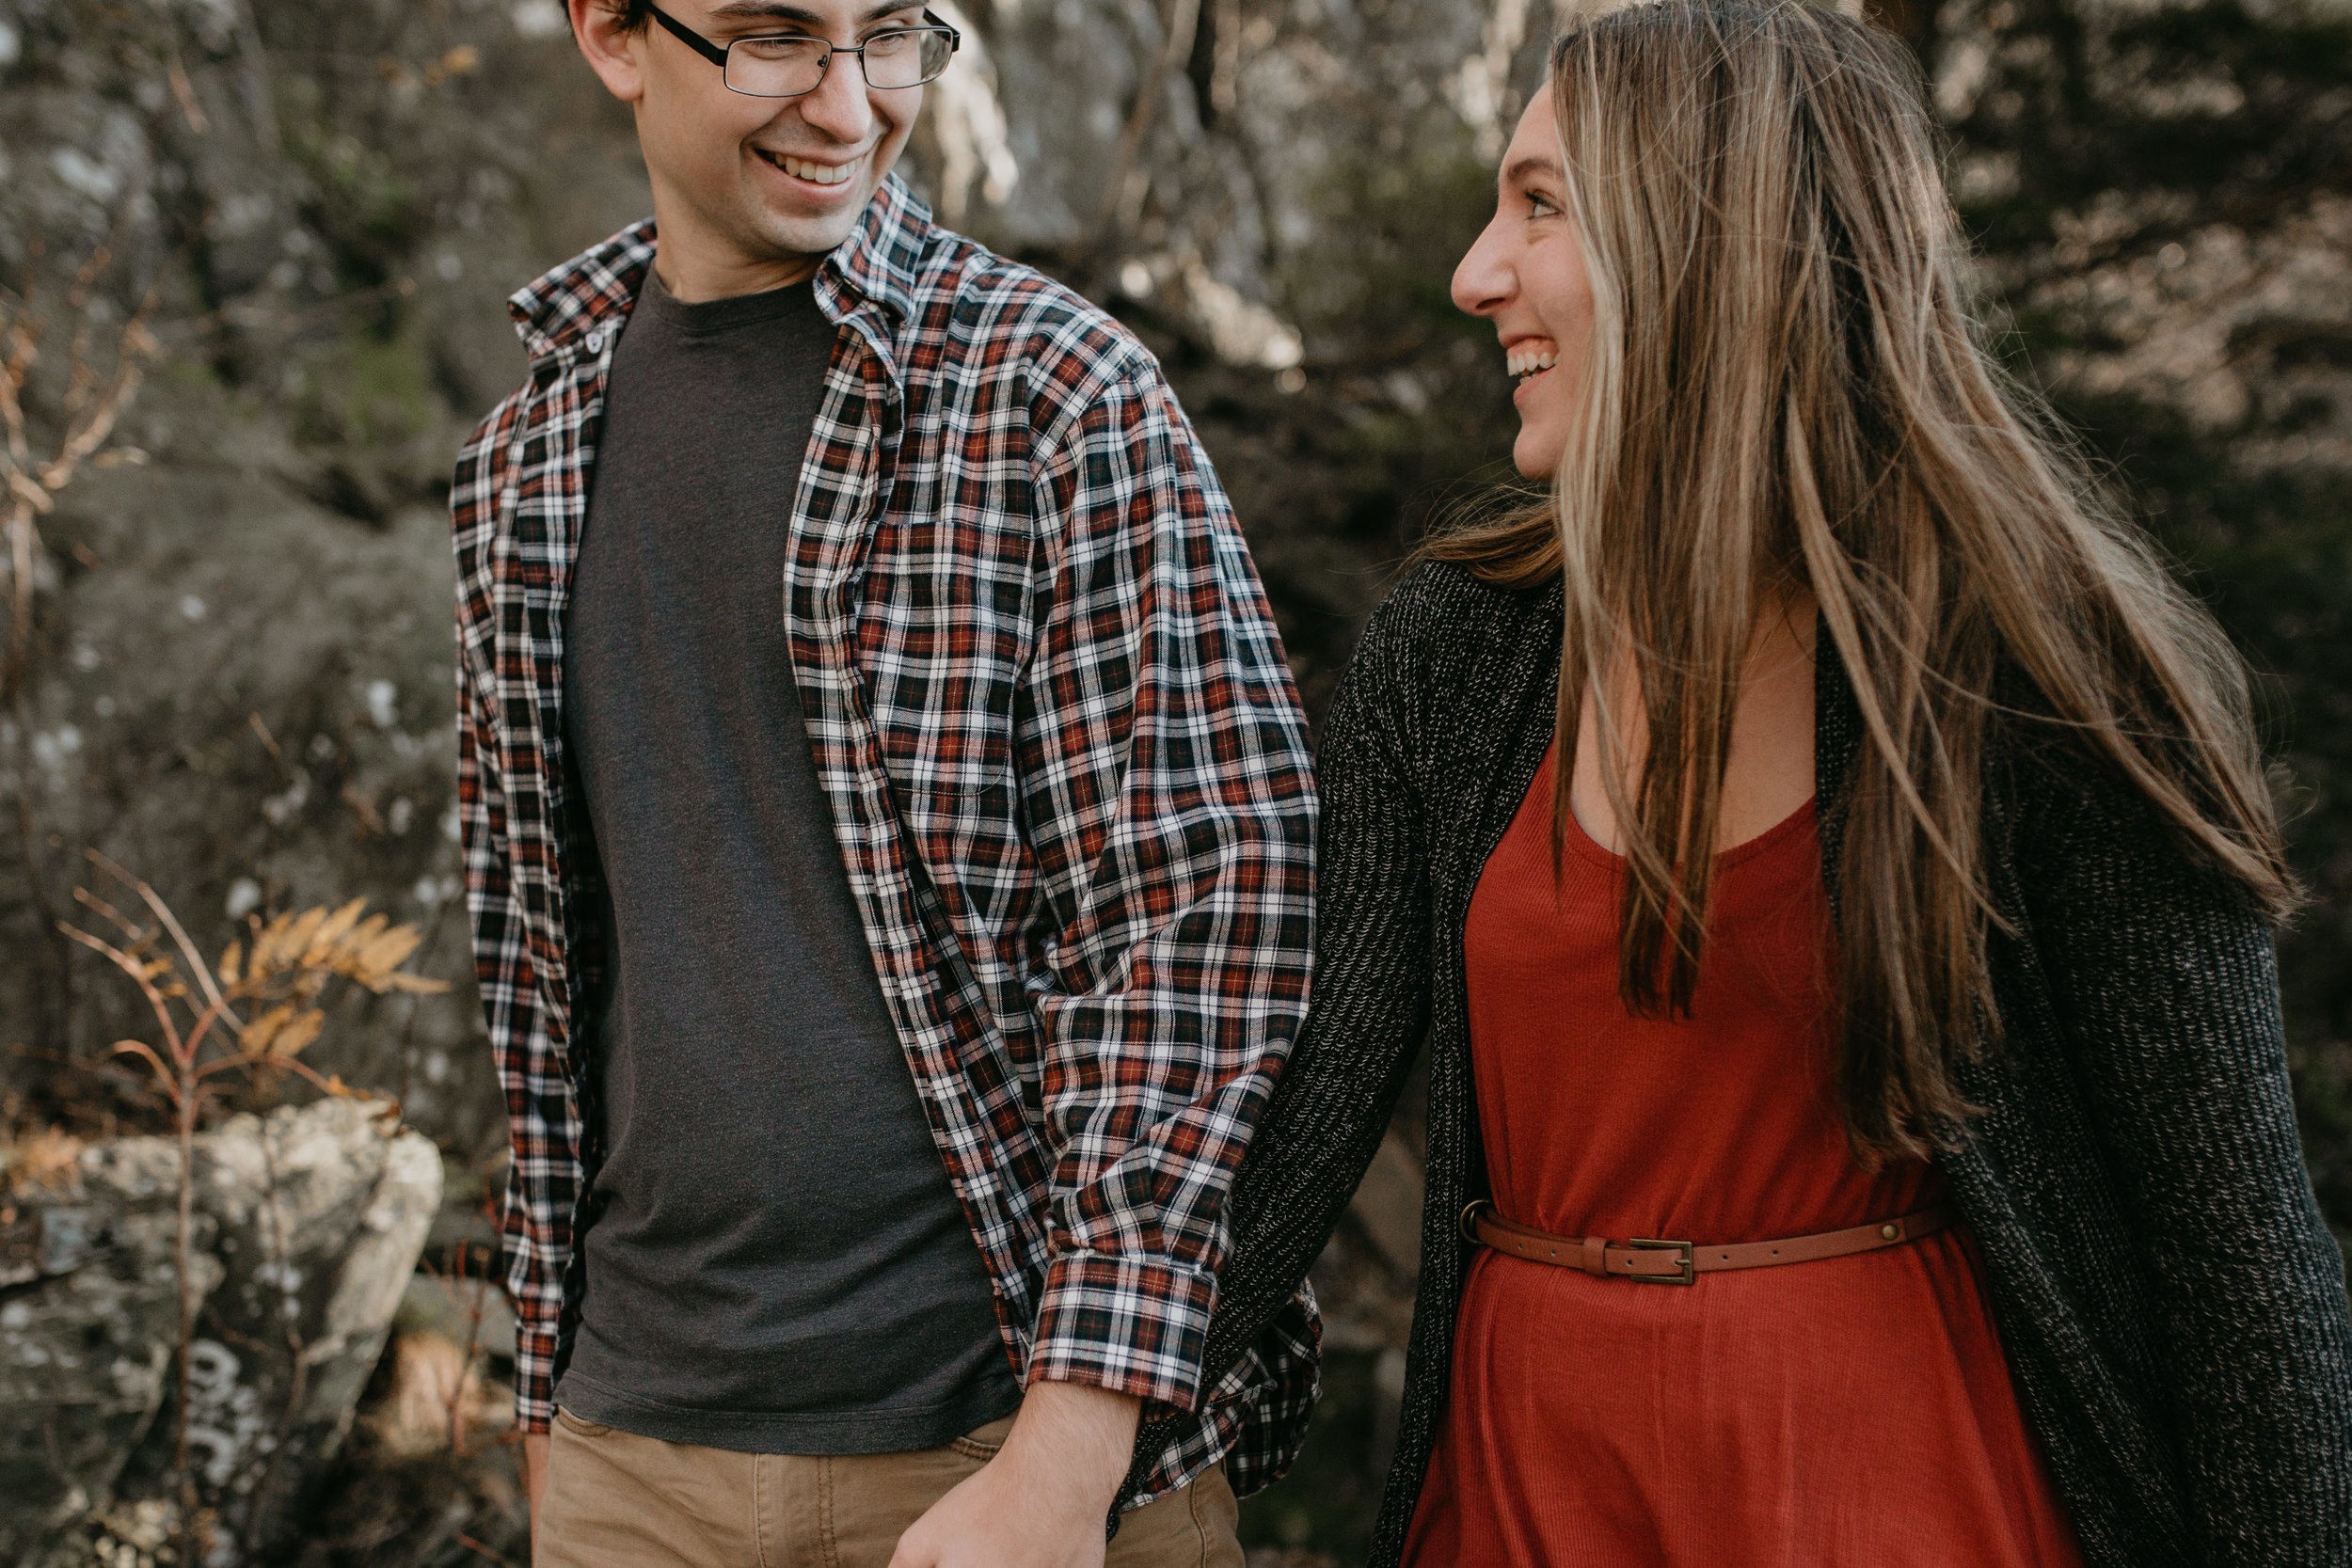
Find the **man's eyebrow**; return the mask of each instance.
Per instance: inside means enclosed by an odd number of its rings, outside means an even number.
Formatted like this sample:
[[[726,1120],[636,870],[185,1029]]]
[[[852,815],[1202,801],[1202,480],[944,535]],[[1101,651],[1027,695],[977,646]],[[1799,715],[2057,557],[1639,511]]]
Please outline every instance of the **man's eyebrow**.
[[[822,30],[827,20],[813,8],[786,0],[731,0],[713,8],[708,14],[713,22],[754,20],[792,24],[814,30]],[[898,13],[919,8],[920,0],[898,0],[871,6],[854,19],[853,26],[859,29]]]
[[[1506,167],[1502,177],[1505,183],[1517,183],[1532,175],[1545,175],[1556,180],[1562,177],[1560,167],[1552,159],[1539,155],[1530,155],[1517,160]]]

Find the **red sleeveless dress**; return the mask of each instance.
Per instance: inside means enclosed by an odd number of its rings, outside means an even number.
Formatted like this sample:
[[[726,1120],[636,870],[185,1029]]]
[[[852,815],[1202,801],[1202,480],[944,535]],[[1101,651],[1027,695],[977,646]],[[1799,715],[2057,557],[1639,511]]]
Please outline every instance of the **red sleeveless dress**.
[[[1661,1564],[1789,1568],[2073,1568],[2080,1561],[2070,1527],[2016,1402],[1967,1233],[1957,1227],[1903,1246],[1804,1264],[1702,1275],[1688,1289],[1600,1278],[1481,1249],[1471,1264],[1457,1321],[1448,1408],[1405,1553],[1413,1568]],[[1710,937],[1690,1017],[1673,1022],[1631,1017],[1617,995],[1617,860],[1570,823],[1558,881],[1551,871],[1552,760],[1548,759],[1475,889],[1465,937],[1472,1055],[1493,1200],[1502,1215],[1559,1234],[1749,1242],[1836,1229],[1907,1213],[1942,1198],[1942,1178],[1924,1162],[1867,1172],[1851,1157],[1833,1101],[1827,963],[1832,940],[1812,805],[1719,859]]]

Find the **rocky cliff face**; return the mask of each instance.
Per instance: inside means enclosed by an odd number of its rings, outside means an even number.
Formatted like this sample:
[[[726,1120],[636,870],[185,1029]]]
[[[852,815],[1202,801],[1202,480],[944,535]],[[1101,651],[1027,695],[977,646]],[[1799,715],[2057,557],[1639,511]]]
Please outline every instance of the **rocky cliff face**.
[[[74,428],[77,349],[107,391],[126,325],[152,286],[142,382],[106,438],[32,521],[33,622],[16,710],[0,721],[0,795],[24,799],[27,820],[0,842],[0,931],[24,958],[0,979],[0,1034],[55,1053],[113,1038],[112,998],[41,931],[70,903],[79,846],[98,845],[220,928],[250,911],[361,892],[434,932],[427,968],[465,977],[451,807],[449,572],[441,500],[463,428],[520,376],[502,294],[648,207],[628,120],[581,67],[550,1],[312,6],[287,0],[0,0],[0,272],[11,322],[45,326],[24,394],[36,461]],[[1396,492],[1455,476],[1481,458],[1502,383],[1434,293],[1478,198],[1477,147],[1513,105],[1498,87],[1529,24],[1523,5],[1237,5],[1234,0],[974,0],[955,15],[970,41],[927,114],[910,171],[943,210],[1002,248],[1042,261],[1119,305],[1169,358],[1233,483],[1310,692],[1321,692],[1397,538]],[[501,1135],[468,994],[388,1002],[322,1064],[400,1095],[410,1116],[470,1149]],[[77,299],[74,274],[103,255]]]

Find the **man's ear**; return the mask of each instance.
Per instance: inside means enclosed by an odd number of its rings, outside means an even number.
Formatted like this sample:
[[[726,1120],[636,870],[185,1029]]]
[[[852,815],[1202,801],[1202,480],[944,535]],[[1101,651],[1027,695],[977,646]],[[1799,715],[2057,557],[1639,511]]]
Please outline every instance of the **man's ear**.
[[[644,94],[642,55],[647,30],[627,31],[622,25],[622,10],[610,0],[567,0],[571,31],[583,56],[610,91],[624,103],[636,103]]]

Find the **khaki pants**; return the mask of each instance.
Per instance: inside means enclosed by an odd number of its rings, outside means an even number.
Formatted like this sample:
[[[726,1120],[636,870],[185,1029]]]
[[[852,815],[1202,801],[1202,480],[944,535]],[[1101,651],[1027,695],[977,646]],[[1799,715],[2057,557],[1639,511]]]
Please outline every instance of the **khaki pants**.
[[[1012,1425],[1009,1417],[941,1448],[906,1453],[832,1457],[765,1455],[675,1445],[585,1422],[559,1409],[551,1433],[548,1481],[534,1535],[532,1568],[886,1568],[899,1536],[939,1498],[992,1458]],[[1184,1489],[1128,1513],[1109,1548],[1106,1568],[1241,1568],[1236,1502],[1220,1467],[1211,1469]]]

